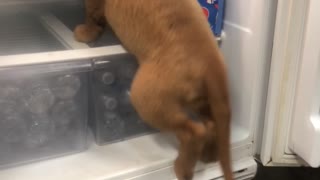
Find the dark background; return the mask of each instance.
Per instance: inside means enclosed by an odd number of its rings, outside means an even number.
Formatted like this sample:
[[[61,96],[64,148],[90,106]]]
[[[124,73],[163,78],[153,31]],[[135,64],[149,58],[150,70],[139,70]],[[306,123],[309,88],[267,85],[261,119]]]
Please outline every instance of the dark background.
[[[320,180],[320,168],[315,168],[317,169],[312,168],[302,167],[263,167],[262,165],[258,163],[258,171],[256,176],[253,180]]]

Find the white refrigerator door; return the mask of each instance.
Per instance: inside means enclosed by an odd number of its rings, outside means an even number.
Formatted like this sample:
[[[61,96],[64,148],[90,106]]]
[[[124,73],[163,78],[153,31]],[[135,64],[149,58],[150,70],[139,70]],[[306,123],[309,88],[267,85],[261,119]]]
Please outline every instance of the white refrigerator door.
[[[320,38],[320,26],[319,22],[320,12],[317,8],[320,4],[319,0],[300,1],[289,0],[278,1],[278,10],[274,42],[273,54],[271,67],[266,117],[263,136],[261,159],[264,165],[298,165],[305,164],[314,167],[320,166],[320,117],[319,113],[320,107]]]

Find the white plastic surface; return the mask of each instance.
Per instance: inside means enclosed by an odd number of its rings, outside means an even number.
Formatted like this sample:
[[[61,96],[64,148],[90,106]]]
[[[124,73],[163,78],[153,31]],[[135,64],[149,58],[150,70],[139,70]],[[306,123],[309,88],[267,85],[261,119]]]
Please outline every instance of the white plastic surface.
[[[283,164],[287,166],[289,164],[297,164],[297,162],[292,155],[285,154],[285,147],[288,137],[290,127],[292,106],[295,92],[295,85],[297,77],[300,57],[299,57],[301,46],[303,39],[304,21],[307,8],[306,1],[300,1],[293,3],[294,0],[284,0],[278,2],[276,22],[274,41],[273,45],[272,60],[270,78],[268,89],[268,94],[265,120],[264,124],[262,145],[261,152],[261,159],[264,165]]]
[[[319,166],[320,162],[319,110],[320,105],[319,96],[319,76],[320,78],[319,59],[320,52],[319,45],[320,40],[318,33],[320,28],[317,18],[319,14],[315,7],[319,5],[319,1],[304,1],[284,0],[278,2],[277,22],[276,26],[270,79],[266,117],[265,123],[263,144],[261,158],[264,165],[279,166],[296,166],[304,164],[308,164],[314,167]]]
[[[172,169],[173,162],[177,154],[177,141],[170,135],[158,134],[154,134],[133,139],[126,141],[104,146],[99,146],[93,145],[86,151],[82,153],[27,165],[9,169],[0,170],[0,180],[24,180],[26,177],[31,180],[103,180],[120,180],[129,179],[159,170],[169,168],[165,173],[161,173],[161,176],[156,176],[153,178],[163,178],[164,174],[166,176],[174,177],[174,173]],[[247,155],[251,153],[252,149],[245,147],[239,147],[235,145],[233,147],[234,171],[242,170],[237,167],[237,161],[251,156]],[[213,172],[210,171],[204,174],[210,173],[212,178],[221,176],[220,170],[216,164],[210,164],[207,166],[200,164],[197,168],[199,171],[205,167],[215,167]],[[232,140],[233,144],[243,136],[242,130],[237,127],[233,127],[232,132]],[[256,171],[251,171],[253,175]]]
[[[237,0],[226,0],[225,20],[223,30],[226,36],[222,38],[221,47],[227,63],[229,72],[233,117],[233,122],[238,125],[241,126],[249,132],[247,140],[253,141],[254,136],[262,132],[262,129],[255,131],[257,127],[258,123],[262,123],[265,101],[267,78],[268,77],[271,52],[272,45],[274,17],[272,13],[276,7],[275,1],[255,0],[249,0],[245,2]],[[259,139],[255,137],[256,146]]]
[[[316,0],[310,0],[308,17],[306,23],[305,39],[301,57],[299,80],[298,80],[294,110],[292,127],[289,141],[289,145],[292,151],[294,152],[304,160],[312,167],[320,167],[320,116],[319,112],[320,108],[320,46],[319,48],[320,38],[319,34],[320,30],[319,17],[320,13],[317,7],[320,7],[320,1]]]

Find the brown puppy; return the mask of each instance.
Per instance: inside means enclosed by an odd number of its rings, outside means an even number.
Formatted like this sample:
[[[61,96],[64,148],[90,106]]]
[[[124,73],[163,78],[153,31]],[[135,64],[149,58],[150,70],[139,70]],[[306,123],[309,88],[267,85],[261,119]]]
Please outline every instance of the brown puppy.
[[[218,155],[226,180],[233,180],[230,156],[230,126],[231,112],[230,108],[226,69],[223,58],[200,6],[196,0],[160,0],[156,1],[146,0],[86,0],[87,14],[86,23],[75,28],[75,38],[80,41],[87,42],[95,40],[101,33],[105,24],[101,19],[105,18],[129,52],[136,56],[140,66],[131,88],[131,99],[132,103],[143,120],[158,129],[175,133],[180,142],[179,154],[175,162],[175,171],[179,180],[191,180],[193,176],[193,169],[198,159],[208,162],[215,160],[215,138],[217,139]],[[200,122],[193,121],[186,112],[191,112],[197,114]]]

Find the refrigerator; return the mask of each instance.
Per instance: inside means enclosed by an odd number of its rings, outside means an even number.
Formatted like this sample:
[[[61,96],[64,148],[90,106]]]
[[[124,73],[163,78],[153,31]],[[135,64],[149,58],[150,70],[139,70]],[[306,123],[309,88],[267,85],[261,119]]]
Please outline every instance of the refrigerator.
[[[0,180],[38,180],[42,179],[51,180],[172,180],[176,179],[173,169],[173,163],[177,155],[177,142],[172,135],[159,132],[139,122],[125,100],[116,101],[105,95],[115,93],[121,98],[127,96],[130,82],[135,70],[134,58],[128,54],[111,30],[107,29],[100,39],[95,42],[86,44],[75,41],[72,32],[76,25],[84,22],[84,8],[82,0],[0,0],[0,109],[1,120],[0,133]],[[242,180],[254,178],[257,168],[257,161],[261,161],[264,166],[320,166],[320,77],[320,58],[319,37],[320,27],[317,18],[320,14],[316,9],[320,4],[318,0],[299,1],[291,0],[272,1],[256,0],[239,1],[235,0],[226,0],[224,6],[224,16],[222,32],[217,40],[227,63],[230,83],[232,107],[231,141],[232,145],[232,164],[235,178]],[[223,174],[218,163],[204,164],[198,162],[195,171],[195,180],[214,180],[223,179]],[[119,105],[129,115],[122,117],[101,113],[102,106],[110,110]],[[130,66],[131,68],[124,71],[126,75],[114,76],[122,73],[119,69]],[[117,87],[106,86],[115,82],[119,82]],[[8,131],[11,127],[19,128],[17,132]],[[100,119],[109,119],[101,124]],[[48,136],[43,136],[40,132],[46,132]],[[109,129],[102,129],[107,124]]]

